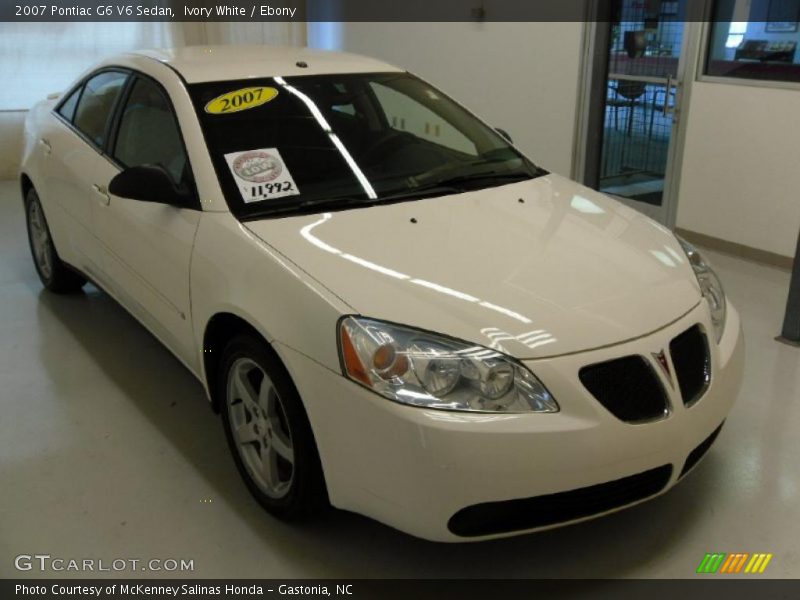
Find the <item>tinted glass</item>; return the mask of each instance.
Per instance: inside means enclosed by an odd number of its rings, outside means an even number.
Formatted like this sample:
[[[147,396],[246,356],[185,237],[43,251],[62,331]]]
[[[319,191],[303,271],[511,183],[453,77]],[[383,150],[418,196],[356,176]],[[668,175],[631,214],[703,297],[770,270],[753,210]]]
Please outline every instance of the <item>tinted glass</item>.
[[[159,165],[166,169],[176,183],[180,183],[184,178],[187,162],[177,122],[170,103],[158,86],[148,79],[138,78],[134,84],[122,114],[115,144],[113,155],[125,168],[148,164]]]
[[[714,16],[704,72],[708,75],[752,79],[798,82],[800,78],[800,54],[797,49],[800,42],[800,0],[754,0],[744,3],[733,0],[717,0],[714,4]]]
[[[125,82],[127,74],[116,72],[104,72],[88,80],[85,85],[83,93],[78,104],[74,120],[75,126],[99,147],[103,147],[108,122],[111,112]]]
[[[493,130],[432,86],[407,73],[376,73],[275,78],[195,84],[189,87],[222,188],[233,213],[244,217],[324,210],[448,194],[467,189],[476,189],[534,177],[542,173]]]
[[[57,111],[67,120],[71,122],[73,118],[75,111],[82,87],[82,86],[76,89],[63,103]]]
[[[370,87],[389,121],[389,125],[394,129],[400,131],[407,131],[417,137],[475,157],[478,153],[476,146],[470,139],[444,118],[412,97],[387,85],[371,81]]]

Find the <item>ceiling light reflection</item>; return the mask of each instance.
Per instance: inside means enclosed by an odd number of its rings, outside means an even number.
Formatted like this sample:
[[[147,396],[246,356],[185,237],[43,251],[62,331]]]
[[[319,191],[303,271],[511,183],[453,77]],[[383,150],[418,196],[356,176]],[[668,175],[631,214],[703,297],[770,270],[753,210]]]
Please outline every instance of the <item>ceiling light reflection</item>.
[[[304,93],[288,83],[281,77],[274,77],[274,81],[280,85],[289,92],[299,98],[307,107],[320,126],[327,134],[358,180],[367,195],[370,199],[376,199],[377,195],[370,183],[347,149],[336,134],[332,130],[330,125],[323,115],[314,101]]]
[[[681,264],[684,262],[684,258],[681,254],[677,252],[672,248],[668,246],[665,245],[664,247],[669,254],[674,258],[677,264]]]
[[[484,328],[480,332],[487,337],[490,341],[489,347],[505,353],[509,352],[503,348],[502,342],[514,341],[523,345],[530,349],[534,349],[544,345],[556,342],[557,338],[547,331],[540,329],[516,335],[507,332],[496,328]]]
[[[482,306],[501,313],[505,315],[520,321],[526,324],[530,324],[532,321],[528,318],[521,314],[501,306],[496,305],[485,301],[483,301],[479,304]]]
[[[412,279],[411,282],[412,283],[428,288],[444,294],[450,295],[469,302],[478,302],[479,299],[470,295],[429,281],[418,279]]]
[[[577,211],[587,214],[604,214],[605,210],[594,202],[584,197],[578,195],[574,195],[570,203],[570,206]]]
[[[651,250],[650,253],[660,262],[668,267],[674,268],[678,265],[675,262],[670,256],[663,252],[659,250]]]
[[[341,254],[342,258],[350,261],[375,271],[380,273],[397,279],[404,280],[410,279],[410,276],[376,264],[356,256],[349,254]]]
[[[316,247],[331,254],[337,255],[353,263],[379,273],[401,280],[407,280],[415,284],[437,292],[442,293],[472,303],[476,303],[485,308],[489,309],[526,324],[531,324],[531,319],[513,310],[481,299],[466,293],[432,282],[423,279],[413,278],[409,275],[375,263],[368,260],[342,251],[326,243],[311,232],[317,227],[333,218],[332,213],[324,213],[319,219],[302,227],[299,232],[303,238]],[[530,333],[521,335],[530,335]]]

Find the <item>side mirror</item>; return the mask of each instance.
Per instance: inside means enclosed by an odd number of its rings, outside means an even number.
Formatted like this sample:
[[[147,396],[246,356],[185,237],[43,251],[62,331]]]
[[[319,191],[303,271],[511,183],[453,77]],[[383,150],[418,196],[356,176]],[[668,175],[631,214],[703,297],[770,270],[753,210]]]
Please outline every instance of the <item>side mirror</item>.
[[[110,180],[108,188],[109,193],[123,198],[169,205],[184,208],[192,205],[192,194],[178,187],[164,168],[158,165],[142,165],[125,169]]]
[[[494,129],[504,138],[510,143],[513,144],[513,140],[509,133],[503,129],[498,127]]]

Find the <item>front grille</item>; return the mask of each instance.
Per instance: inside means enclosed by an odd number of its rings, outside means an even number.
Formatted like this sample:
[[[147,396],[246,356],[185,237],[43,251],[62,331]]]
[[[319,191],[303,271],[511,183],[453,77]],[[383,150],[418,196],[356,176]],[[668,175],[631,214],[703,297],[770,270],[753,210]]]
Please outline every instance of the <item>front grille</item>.
[[[688,455],[680,474],[679,478],[681,478],[693,468],[703,457],[711,447],[718,436],[724,423],[724,422],[715,430],[700,444]]]
[[[672,471],[672,465],[665,465],[644,472],[613,481],[574,490],[529,498],[479,504],[462,509],[453,515],[448,522],[448,528],[453,534],[464,537],[474,537],[537,528],[595,515],[639,501],[658,493],[668,484]]]
[[[663,387],[651,366],[640,356],[630,356],[584,367],[580,371],[579,376],[582,383],[602,405],[618,418],[627,422],[641,422],[663,417],[667,413],[668,401]]]
[[[692,405],[700,399],[708,387],[711,375],[710,360],[707,338],[697,324],[672,340],[670,344],[670,352],[678,381],[684,405],[688,407]]]

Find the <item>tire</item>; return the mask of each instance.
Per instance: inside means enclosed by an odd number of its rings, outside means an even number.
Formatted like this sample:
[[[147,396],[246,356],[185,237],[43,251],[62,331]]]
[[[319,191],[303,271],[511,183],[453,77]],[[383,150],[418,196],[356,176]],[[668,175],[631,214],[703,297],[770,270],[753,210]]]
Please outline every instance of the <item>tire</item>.
[[[220,401],[223,424],[231,453],[242,478],[253,496],[268,512],[281,519],[290,521],[310,517],[322,511],[328,504],[325,482],[315,441],[302,401],[283,365],[266,343],[253,335],[239,335],[231,340],[223,351],[220,365],[217,394]]]
[[[25,199],[25,208],[29,245],[37,273],[44,287],[49,291],[60,294],[78,292],[86,283],[86,279],[82,277],[61,260],[56,250],[36,189],[30,188],[27,193]]]

